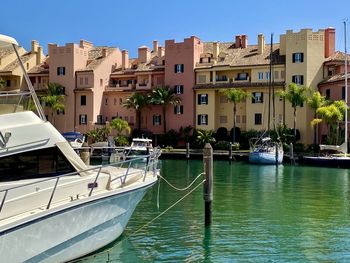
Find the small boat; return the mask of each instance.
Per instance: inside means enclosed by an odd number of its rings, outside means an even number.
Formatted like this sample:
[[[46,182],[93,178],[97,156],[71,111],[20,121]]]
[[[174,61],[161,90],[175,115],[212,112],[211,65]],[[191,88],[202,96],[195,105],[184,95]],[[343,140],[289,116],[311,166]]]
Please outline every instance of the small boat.
[[[136,157],[137,156],[144,156],[148,155],[153,152],[152,141],[151,139],[145,138],[133,138],[131,145],[129,147],[125,147],[124,152],[125,156],[127,159]]]
[[[73,148],[81,148],[85,140],[85,136],[78,132],[65,132],[67,133],[62,133],[63,137],[68,141]]]
[[[10,37],[0,35],[0,46],[9,45],[13,47],[24,75],[29,91],[6,94],[0,94],[0,247],[1,262],[66,262],[83,256],[105,246],[119,237],[124,230],[137,205],[141,200],[148,189],[156,183],[158,172],[157,165],[161,150],[157,148],[147,157],[149,161],[143,166],[138,165],[136,169],[133,164],[138,161],[133,159],[103,166],[87,166],[80,158],[67,141],[46,118],[40,103],[24,67],[17,50],[18,44],[16,40]],[[34,103],[36,110],[31,112]]]
[[[250,163],[261,164],[281,164],[283,161],[283,154],[284,154],[282,146],[280,143],[275,142],[274,143],[270,137],[265,137],[261,138],[253,138],[249,140],[250,146],[249,161]]]

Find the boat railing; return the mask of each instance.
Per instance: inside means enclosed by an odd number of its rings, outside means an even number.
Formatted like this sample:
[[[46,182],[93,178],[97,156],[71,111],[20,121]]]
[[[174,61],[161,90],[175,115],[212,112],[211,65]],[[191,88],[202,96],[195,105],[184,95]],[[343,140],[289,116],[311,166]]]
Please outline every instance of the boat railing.
[[[33,208],[33,209],[37,208],[50,209],[51,205],[56,193],[57,188],[59,183],[62,178],[67,178],[71,176],[77,175],[82,177],[96,173],[96,174],[91,183],[89,183],[89,190],[86,197],[91,197],[101,173],[109,173],[103,169],[108,167],[125,168],[125,172],[120,175],[116,176],[111,179],[111,183],[119,179],[121,187],[126,184],[127,178],[133,175],[138,174],[142,174],[143,180],[144,182],[149,171],[153,176],[157,176],[158,164],[158,160],[161,153],[160,147],[159,149],[157,146],[151,154],[117,162],[104,165],[98,165],[87,169],[52,177],[21,185],[12,187],[6,189],[0,190],[0,196],[2,196],[0,207],[0,220],[5,218],[1,218],[1,214],[3,210],[6,206],[6,202],[12,200],[8,200],[9,193],[14,192],[12,191],[23,189],[29,186],[33,186],[48,182],[53,182],[52,190],[51,191],[47,203],[44,207],[41,205],[38,207]],[[143,160],[146,158],[146,161]]]

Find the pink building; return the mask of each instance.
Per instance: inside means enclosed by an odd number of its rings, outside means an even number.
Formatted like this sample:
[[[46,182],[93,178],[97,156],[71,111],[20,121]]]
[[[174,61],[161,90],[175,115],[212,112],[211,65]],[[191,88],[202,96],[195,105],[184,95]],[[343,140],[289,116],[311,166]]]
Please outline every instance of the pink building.
[[[338,100],[345,100],[345,53],[337,51],[325,61],[323,69],[324,79],[318,86],[320,93],[328,99],[333,101]],[[319,130],[319,140],[324,143],[328,132],[326,124],[321,124]],[[347,101],[350,102],[350,93],[348,88],[348,96]],[[348,74],[348,80],[348,84],[350,84],[350,74]],[[349,65],[347,71],[349,73],[350,69]],[[350,61],[350,57],[348,54],[348,61]],[[348,129],[349,132],[350,125]]]

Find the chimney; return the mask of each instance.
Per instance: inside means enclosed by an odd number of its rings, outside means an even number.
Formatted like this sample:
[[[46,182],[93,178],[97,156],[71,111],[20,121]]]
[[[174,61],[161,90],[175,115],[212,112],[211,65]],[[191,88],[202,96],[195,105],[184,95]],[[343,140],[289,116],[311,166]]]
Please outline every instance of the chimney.
[[[246,35],[242,35],[241,38],[241,48],[247,48],[248,44],[248,36]]]
[[[129,68],[129,58],[128,51],[126,50],[122,50],[122,68],[123,70],[127,68]]]
[[[34,53],[38,51],[39,44],[38,41],[34,40],[32,40],[31,43],[31,52]]]
[[[159,45],[158,50],[158,57],[160,58],[165,55],[165,48],[164,47],[160,47]]]
[[[42,47],[38,46],[36,56],[36,65],[40,65],[43,59],[43,56]]]
[[[213,42],[213,58],[216,59],[218,58],[219,52],[219,43],[217,42]]]
[[[332,56],[335,52],[335,28],[327,28],[325,31],[325,52],[324,54],[325,58]]]
[[[106,48],[102,48],[102,56],[103,58],[107,57],[108,53],[108,49]]]
[[[235,38],[235,48],[241,48],[242,43],[241,36],[242,35],[236,35]]]
[[[155,40],[153,42],[153,53],[156,54],[154,53],[158,52],[158,42],[159,41]]]
[[[262,54],[264,52],[265,46],[265,41],[264,36],[261,32],[259,35],[258,33],[258,54]]]
[[[150,49],[146,46],[142,46],[138,48],[138,59],[140,63],[148,63],[150,60]]]

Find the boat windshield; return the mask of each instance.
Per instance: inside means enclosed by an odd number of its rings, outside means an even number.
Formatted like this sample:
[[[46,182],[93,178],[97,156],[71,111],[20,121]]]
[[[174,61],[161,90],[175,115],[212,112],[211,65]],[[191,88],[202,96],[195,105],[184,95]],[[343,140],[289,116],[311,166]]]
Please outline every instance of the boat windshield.
[[[28,111],[35,109],[35,106],[31,96],[31,92],[23,92],[19,93],[0,93],[0,115],[11,113],[19,112]]]

